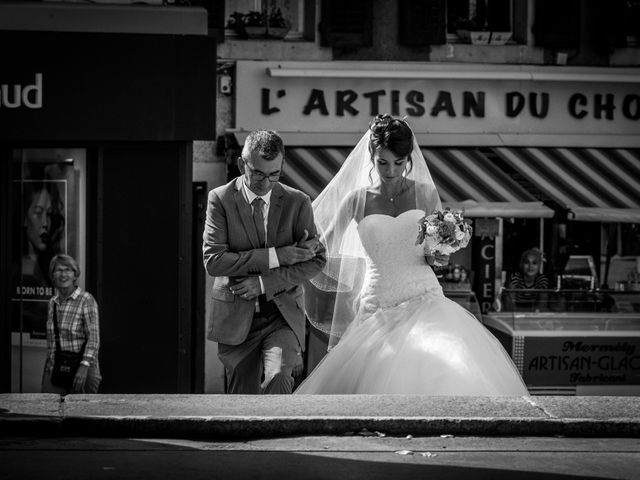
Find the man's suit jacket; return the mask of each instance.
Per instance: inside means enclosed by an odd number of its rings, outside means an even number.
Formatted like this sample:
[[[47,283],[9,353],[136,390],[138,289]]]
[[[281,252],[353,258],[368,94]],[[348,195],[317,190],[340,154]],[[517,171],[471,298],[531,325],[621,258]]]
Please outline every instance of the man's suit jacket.
[[[233,277],[262,276],[266,299],[275,303],[284,318],[295,334],[303,350],[305,345],[305,321],[303,291],[300,285],[320,272],[326,262],[324,248],[319,251],[313,259],[293,265],[269,270],[268,248],[259,245],[258,235],[252,216],[252,209],[242,191],[243,178],[239,177],[226,185],[214,189],[209,192],[206,220],[203,238],[203,261],[208,274],[215,278],[212,291],[213,307],[208,329],[208,339],[230,345],[238,345],[245,341],[250,329],[255,309],[255,299],[247,300],[232,293],[230,288],[237,280]],[[303,237],[305,228],[309,233],[309,238],[316,235],[310,199],[305,193],[276,182],[272,190],[268,216],[267,247],[279,247],[292,245]]]

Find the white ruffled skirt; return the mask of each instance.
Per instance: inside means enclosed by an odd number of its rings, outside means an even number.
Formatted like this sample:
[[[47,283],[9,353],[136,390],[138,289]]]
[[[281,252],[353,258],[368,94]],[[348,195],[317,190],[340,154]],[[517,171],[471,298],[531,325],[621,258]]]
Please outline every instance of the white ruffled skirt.
[[[414,298],[392,307],[380,307],[372,313],[362,314],[354,320],[337,345],[324,358],[294,393],[298,394],[396,394],[513,396],[529,395],[527,389],[510,357],[499,342],[471,313],[446,297],[427,294],[421,297]]]

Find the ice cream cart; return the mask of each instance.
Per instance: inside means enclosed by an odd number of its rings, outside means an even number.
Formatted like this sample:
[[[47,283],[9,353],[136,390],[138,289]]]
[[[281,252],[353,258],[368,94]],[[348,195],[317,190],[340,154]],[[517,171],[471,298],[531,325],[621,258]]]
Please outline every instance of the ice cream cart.
[[[501,312],[491,311],[483,316],[483,323],[501,342],[512,357],[531,394],[600,395],[640,395],[640,291],[564,290],[536,290],[533,301],[529,290],[527,301],[518,301],[518,290],[504,290]]]

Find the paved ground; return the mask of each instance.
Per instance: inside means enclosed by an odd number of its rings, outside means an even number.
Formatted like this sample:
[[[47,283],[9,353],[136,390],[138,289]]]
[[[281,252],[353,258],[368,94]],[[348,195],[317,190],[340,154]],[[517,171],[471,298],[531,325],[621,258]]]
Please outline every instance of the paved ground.
[[[182,439],[107,439],[91,437],[43,439],[22,437],[16,438],[0,438],[0,479],[38,479],[59,480],[72,478],[119,479],[165,479],[169,478],[194,479],[238,479],[253,478],[276,479],[407,479],[411,478],[454,479],[574,480],[579,479],[640,479],[640,440],[635,438],[481,437],[459,437],[450,435],[430,437],[392,437],[373,432],[363,432],[354,435],[273,438],[242,441],[198,441]]]
[[[5,436],[109,437],[166,438],[262,438],[289,435],[340,435],[365,429],[384,432],[388,435],[430,435],[519,436],[615,437],[640,438],[640,397],[567,397],[555,396],[505,397],[438,397],[391,395],[365,395],[237,396],[215,395],[70,395],[65,397],[49,394],[0,394],[0,432]]]

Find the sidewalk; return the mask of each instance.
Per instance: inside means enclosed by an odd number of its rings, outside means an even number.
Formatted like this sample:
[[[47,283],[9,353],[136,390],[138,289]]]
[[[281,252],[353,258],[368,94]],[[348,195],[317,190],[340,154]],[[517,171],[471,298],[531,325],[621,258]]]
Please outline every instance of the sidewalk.
[[[509,397],[437,397],[394,395],[339,395],[263,396],[132,394],[69,395],[64,398],[54,394],[0,394],[0,430],[2,436],[21,436],[175,438],[264,438],[291,435],[341,435],[351,432],[382,432],[389,435],[544,436],[589,437],[640,437],[640,397],[573,397],[551,396]]]

